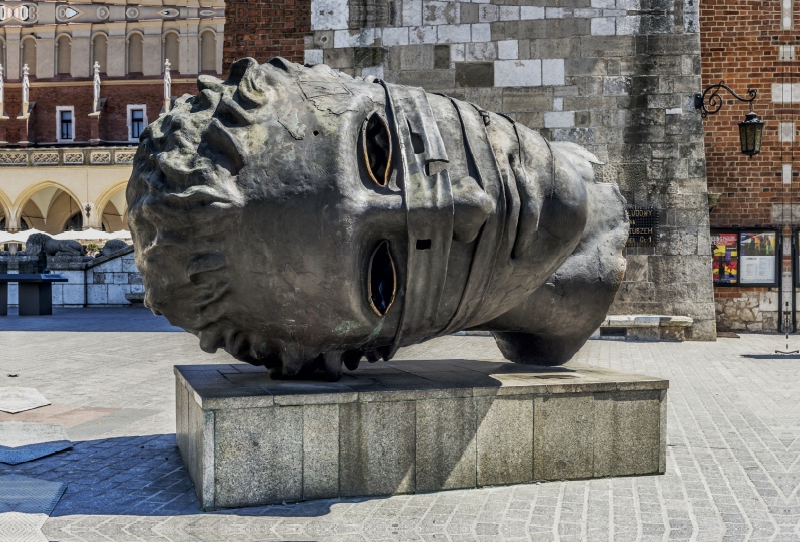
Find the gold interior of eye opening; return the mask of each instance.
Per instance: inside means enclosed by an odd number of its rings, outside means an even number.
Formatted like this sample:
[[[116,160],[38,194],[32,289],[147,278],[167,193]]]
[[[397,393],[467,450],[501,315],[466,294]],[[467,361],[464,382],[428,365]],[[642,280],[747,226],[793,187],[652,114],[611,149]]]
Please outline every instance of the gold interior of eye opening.
[[[363,157],[368,172],[373,182],[381,187],[385,187],[388,182],[391,170],[392,156],[392,137],[386,120],[375,111],[363,121],[361,133]],[[379,161],[374,169],[369,161],[372,156]],[[381,171],[380,165],[384,165]]]
[[[372,253],[369,264],[367,280],[368,300],[370,306],[377,316],[384,317],[390,309],[394,301],[397,287],[397,279],[395,265],[390,253],[388,241],[381,241]],[[385,292],[376,291],[385,280],[391,280],[391,295],[387,303],[385,300]],[[377,296],[384,296],[382,299]]]

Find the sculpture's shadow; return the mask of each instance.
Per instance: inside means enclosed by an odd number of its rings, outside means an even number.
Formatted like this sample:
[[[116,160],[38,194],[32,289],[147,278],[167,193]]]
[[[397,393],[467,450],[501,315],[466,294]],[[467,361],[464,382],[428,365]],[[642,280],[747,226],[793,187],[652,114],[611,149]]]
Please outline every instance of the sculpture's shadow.
[[[100,333],[117,332],[185,332],[180,328],[171,326],[164,316],[155,316],[149,309],[140,307],[69,308],[53,307],[53,315],[37,316],[18,316],[18,307],[9,307],[8,316],[0,317],[0,325],[4,331],[49,332],[96,332]]]
[[[50,516],[57,517],[89,515],[110,516],[155,516],[162,517],[206,514],[201,508],[191,481],[176,444],[176,435],[172,433],[140,436],[129,436],[76,441],[71,449],[33,461],[13,466],[0,463],[0,476],[14,474],[64,483],[68,487]],[[366,497],[338,498],[232,509],[221,509],[214,513],[250,516],[303,517],[318,517],[328,515],[333,507],[350,503],[386,499],[388,495]],[[480,382],[486,386],[499,389],[504,379],[523,377],[538,378],[538,373],[549,373],[548,379],[566,377],[575,370],[568,367],[534,368],[508,363],[495,365],[493,375],[481,375]],[[384,367],[362,372],[357,380],[368,381],[390,368]],[[307,381],[273,381],[272,385],[305,387],[312,383]],[[465,360],[449,360],[454,363],[465,363]]]
[[[208,514],[201,510],[195,491],[176,447],[174,434],[121,437],[75,442],[71,449],[33,461],[13,466],[0,463],[0,477],[15,474],[40,480],[60,482],[68,486],[50,516],[55,517],[94,515],[103,516],[178,516]],[[293,503],[237,509],[220,510],[216,513],[254,516],[288,516],[313,517],[327,515],[334,504],[368,500],[360,498]]]
[[[742,358],[760,360],[795,360],[800,359],[800,354],[786,354],[774,353],[772,354],[745,354],[741,355]]]

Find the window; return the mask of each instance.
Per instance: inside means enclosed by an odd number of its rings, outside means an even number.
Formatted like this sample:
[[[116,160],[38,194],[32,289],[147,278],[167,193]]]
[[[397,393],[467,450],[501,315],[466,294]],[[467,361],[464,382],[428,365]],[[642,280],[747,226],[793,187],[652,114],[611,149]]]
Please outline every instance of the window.
[[[142,132],[148,124],[148,121],[146,111],[146,106],[142,104],[131,104],[127,106],[128,141],[137,143]]]
[[[135,109],[131,111],[131,138],[135,139],[139,138],[144,127],[143,125],[144,119],[144,111],[141,109]]]
[[[58,106],[56,109],[57,137],[58,142],[72,142],[74,139],[74,106]]]
[[[72,111],[60,111],[60,139],[73,139],[72,115]]]

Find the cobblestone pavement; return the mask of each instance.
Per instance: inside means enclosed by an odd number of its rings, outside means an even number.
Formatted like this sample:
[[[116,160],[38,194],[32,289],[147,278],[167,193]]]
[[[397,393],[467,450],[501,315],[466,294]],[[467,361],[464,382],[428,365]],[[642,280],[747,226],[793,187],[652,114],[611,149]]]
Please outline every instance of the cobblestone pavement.
[[[72,450],[14,467],[0,465],[0,475],[15,474],[67,484],[67,490],[42,529],[50,541],[230,541],[305,540],[332,541],[425,541],[730,540],[800,540],[800,358],[768,355],[786,344],[780,336],[750,335],[708,343],[649,343],[590,341],[575,358],[579,362],[670,379],[667,475],[551,483],[369,499],[336,500],[201,513],[174,443],[174,364],[231,362],[226,354],[208,355],[199,351],[196,339],[188,334],[157,332],[170,330],[161,319],[130,311],[140,332],[91,332],[125,315],[113,310],[83,319],[83,332],[9,331],[0,318],[0,386],[37,387],[53,404],[12,418],[65,425],[76,444]],[[404,358],[499,358],[492,338],[461,336],[440,339],[402,351]],[[47,329],[47,324],[32,321],[14,328]],[[800,338],[791,338],[789,347],[800,346]]]

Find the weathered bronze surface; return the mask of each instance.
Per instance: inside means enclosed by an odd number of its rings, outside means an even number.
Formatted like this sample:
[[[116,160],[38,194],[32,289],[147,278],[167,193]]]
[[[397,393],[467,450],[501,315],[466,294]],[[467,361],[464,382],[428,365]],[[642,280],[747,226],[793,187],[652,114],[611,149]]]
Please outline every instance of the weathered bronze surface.
[[[625,263],[622,252],[629,231],[624,201],[615,185],[596,183],[592,164],[598,160],[579,145],[544,141],[537,133],[505,117],[464,102],[412,88],[338,74],[323,65],[308,68],[276,58],[263,65],[246,58],[233,64],[226,82],[204,74],[198,79],[199,95],[184,97],[143,132],[127,194],[137,264],[146,284],[146,306],[199,337],[202,350],[212,352],[222,347],[237,359],[268,367],[273,378],[307,376],[320,368],[331,381],[340,378],[343,364],[352,371],[363,360],[390,359],[398,348],[462,330],[491,330],[506,358],[518,363],[556,365],[566,362],[601,324],[623,278]]]

